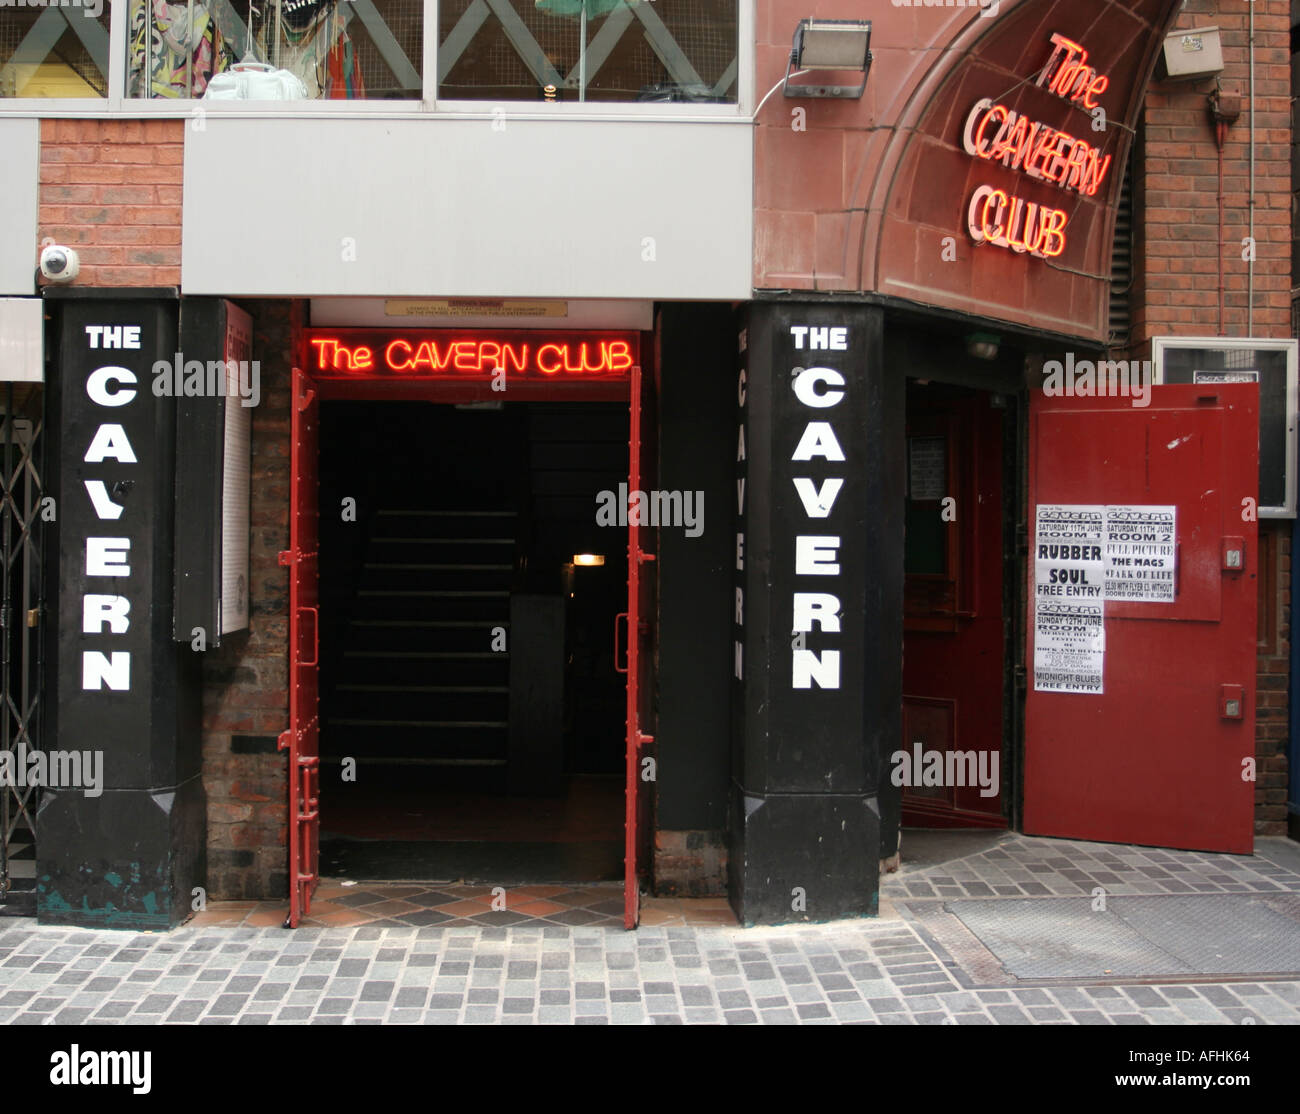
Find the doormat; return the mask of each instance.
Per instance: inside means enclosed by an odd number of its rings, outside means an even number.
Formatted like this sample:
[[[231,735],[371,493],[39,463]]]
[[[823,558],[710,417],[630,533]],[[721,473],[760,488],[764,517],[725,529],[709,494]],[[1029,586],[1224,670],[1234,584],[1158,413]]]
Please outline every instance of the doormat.
[[[457,882],[511,885],[619,881],[623,878],[623,845],[621,841],[590,841],[578,843],[465,841],[399,841],[328,838],[320,841],[321,876],[362,881],[386,881]]]

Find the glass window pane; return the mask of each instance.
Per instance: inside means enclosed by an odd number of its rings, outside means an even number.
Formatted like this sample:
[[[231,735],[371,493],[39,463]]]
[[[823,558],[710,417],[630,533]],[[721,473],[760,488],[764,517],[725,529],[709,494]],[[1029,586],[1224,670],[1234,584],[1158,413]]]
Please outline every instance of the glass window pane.
[[[633,102],[736,103],[737,91],[737,0],[442,0],[439,7],[438,96],[444,99]]]
[[[109,51],[109,6],[106,0],[91,0],[74,4],[68,0],[63,5],[0,7],[0,97],[106,98]]]
[[[307,99],[420,99],[421,92],[423,0],[186,0],[177,4],[158,0],[131,0],[128,39],[128,95],[137,97],[280,100]]]

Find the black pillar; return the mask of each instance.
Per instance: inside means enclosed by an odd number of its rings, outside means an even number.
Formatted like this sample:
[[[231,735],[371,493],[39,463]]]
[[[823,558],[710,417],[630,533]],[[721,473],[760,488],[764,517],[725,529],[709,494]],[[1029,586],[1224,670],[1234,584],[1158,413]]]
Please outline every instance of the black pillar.
[[[874,914],[877,909],[881,819],[878,793],[881,748],[894,749],[899,731],[901,675],[903,376],[885,374],[880,310],[861,304],[766,302],[750,304],[741,316],[741,369],[737,384],[735,589],[733,612],[733,728],[730,873],[732,903],[743,924],[776,924]]]
[[[46,642],[48,711],[45,749],[102,764],[100,785],[64,785],[44,790],[37,818],[37,897],[39,922],[140,930],[172,927],[188,915],[193,887],[204,885],[206,808],[200,769],[199,652],[172,639],[174,526],[175,402],[152,392],[154,363],[175,359],[178,303],[174,291],[118,292],[69,290],[50,295],[54,349],[47,402],[55,518],[48,529],[50,598]]]

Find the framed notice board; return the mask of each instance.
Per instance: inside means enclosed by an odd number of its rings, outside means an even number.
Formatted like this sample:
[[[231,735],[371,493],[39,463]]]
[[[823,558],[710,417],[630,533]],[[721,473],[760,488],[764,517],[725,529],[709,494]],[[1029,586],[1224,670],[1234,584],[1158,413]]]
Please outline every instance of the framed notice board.
[[[1297,362],[1297,339],[1158,337],[1153,339],[1154,383],[1213,383],[1254,382],[1259,383],[1259,517],[1294,517],[1296,513]]]

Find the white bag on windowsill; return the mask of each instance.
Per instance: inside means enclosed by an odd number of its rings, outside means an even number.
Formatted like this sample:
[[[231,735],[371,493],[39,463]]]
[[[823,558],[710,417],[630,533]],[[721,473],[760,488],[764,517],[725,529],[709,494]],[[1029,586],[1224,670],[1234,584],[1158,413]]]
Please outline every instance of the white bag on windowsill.
[[[251,62],[241,62],[228,70],[213,76],[209,81],[202,99],[217,100],[306,100],[306,87],[300,78],[289,70],[277,69],[267,64]]]

